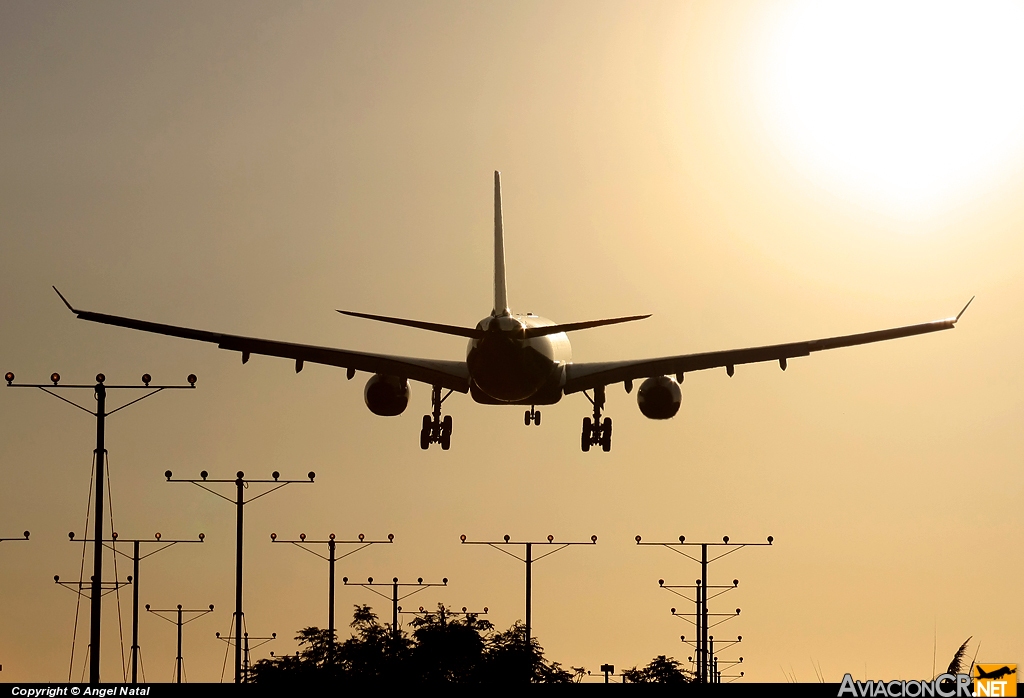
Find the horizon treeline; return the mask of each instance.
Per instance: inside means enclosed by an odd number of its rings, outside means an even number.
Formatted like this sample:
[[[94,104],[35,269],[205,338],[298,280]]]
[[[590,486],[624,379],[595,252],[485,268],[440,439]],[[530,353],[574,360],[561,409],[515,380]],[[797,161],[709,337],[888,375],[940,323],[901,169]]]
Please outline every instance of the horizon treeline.
[[[564,668],[561,664],[545,658],[543,649],[535,636],[527,643],[524,623],[517,621],[505,631],[496,630],[493,624],[475,614],[455,614],[439,603],[437,611],[424,613],[410,621],[411,633],[400,627],[396,634],[390,623],[381,623],[369,604],[354,606],[351,637],[341,642],[326,629],[311,627],[303,628],[296,637],[299,647],[295,654],[259,660],[252,668],[252,681],[265,685],[311,685],[466,684],[566,684],[581,681],[588,671],[583,667]],[[689,683],[693,678],[673,659],[660,655],[643,669],[634,668],[623,672],[624,678],[634,683]]]

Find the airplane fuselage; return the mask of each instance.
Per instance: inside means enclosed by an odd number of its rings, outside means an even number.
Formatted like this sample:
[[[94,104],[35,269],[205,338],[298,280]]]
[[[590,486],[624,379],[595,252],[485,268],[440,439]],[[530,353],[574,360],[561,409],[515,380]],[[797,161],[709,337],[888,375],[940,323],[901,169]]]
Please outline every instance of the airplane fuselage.
[[[527,328],[554,326],[553,322],[535,315],[509,314],[484,318],[475,326],[486,333],[483,337],[470,340],[467,350],[467,365],[470,376],[471,394],[476,402],[486,404],[553,404],[560,399],[562,378],[565,365],[571,361],[571,347],[567,335],[563,332],[526,339],[524,332]]]

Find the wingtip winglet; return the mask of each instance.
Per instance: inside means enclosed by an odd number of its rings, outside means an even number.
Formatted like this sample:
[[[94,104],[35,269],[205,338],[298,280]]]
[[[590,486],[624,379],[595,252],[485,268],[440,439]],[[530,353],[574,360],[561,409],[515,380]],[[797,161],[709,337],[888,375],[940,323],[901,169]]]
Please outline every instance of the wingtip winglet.
[[[70,311],[77,314],[78,311],[74,308],[55,286],[52,286],[53,290],[55,291],[62,301]]]
[[[954,320],[954,324],[958,321],[968,308],[975,298],[973,295],[972,297],[967,303],[964,307],[956,316]]]

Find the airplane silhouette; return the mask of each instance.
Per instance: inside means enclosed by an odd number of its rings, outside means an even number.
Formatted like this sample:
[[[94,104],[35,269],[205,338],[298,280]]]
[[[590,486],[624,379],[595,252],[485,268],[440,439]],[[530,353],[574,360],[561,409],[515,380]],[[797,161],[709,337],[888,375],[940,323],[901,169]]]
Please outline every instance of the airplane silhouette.
[[[1011,669],[1007,666],[1004,666],[991,672],[986,672],[979,667],[976,667],[979,675],[975,678],[984,679],[999,679],[1010,674],[1016,673],[1016,668]]]
[[[442,415],[442,404],[453,392],[468,393],[476,403],[530,406],[524,415],[525,425],[540,425],[542,413],[535,406],[555,404],[565,395],[582,392],[593,407],[593,416],[582,419],[581,450],[600,445],[605,452],[611,449],[612,419],[603,415],[606,386],[621,382],[629,394],[635,380],[643,380],[636,395],[640,412],[650,419],[666,420],[678,413],[682,397],[680,385],[685,373],[722,367],[733,377],[735,365],[777,360],[784,371],[790,358],[807,356],[818,351],[877,342],[953,328],[973,299],[954,317],[926,323],[850,335],[783,344],[645,359],[582,363],[572,362],[569,332],[649,318],[649,314],[558,324],[530,313],[518,314],[510,310],[506,289],[500,173],[494,171],[494,275],[492,312],[471,328],[342,310],[336,312],[356,317],[467,338],[469,343],[465,362],[383,355],[212,332],[75,309],[54,286],[62,301],[79,319],[216,344],[219,348],[240,352],[243,365],[254,354],[292,359],[298,373],[306,362],[346,368],[349,380],[359,371],[372,373],[364,389],[364,401],[371,412],[384,417],[403,414],[410,400],[409,380],[431,385],[431,413],[423,416],[419,445],[424,449],[437,442],[445,451],[451,446],[452,418]]]

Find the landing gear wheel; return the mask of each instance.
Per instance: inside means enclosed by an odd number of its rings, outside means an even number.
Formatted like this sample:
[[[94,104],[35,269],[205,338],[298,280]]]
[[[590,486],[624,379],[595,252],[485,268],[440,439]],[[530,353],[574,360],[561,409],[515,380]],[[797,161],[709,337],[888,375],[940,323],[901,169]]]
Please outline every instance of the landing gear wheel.
[[[609,452],[611,448],[612,420],[606,417],[602,420],[602,412],[605,402],[605,393],[604,386],[596,386],[592,397],[584,390],[584,394],[593,406],[593,418],[584,418],[581,439],[581,447],[584,452],[588,452],[591,446],[600,445],[605,452]],[[539,424],[539,411],[536,418]]]
[[[541,422],[541,412],[539,411],[534,411],[534,423],[536,426],[540,426]]]
[[[524,415],[524,425],[529,426],[533,420],[532,415],[530,410],[527,410]]]
[[[433,386],[431,399],[432,405],[432,413],[423,416],[420,437],[420,447],[425,450],[433,443],[439,443],[443,450],[448,450],[450,446],[451,435],[453,430],[453,421],[451,415],[442,417],[441,412],[441,406],[445,399],[453,393],[452,389],[442,398],[440,386]]]

